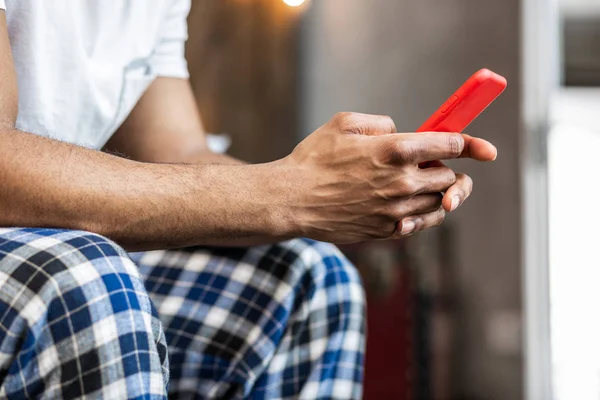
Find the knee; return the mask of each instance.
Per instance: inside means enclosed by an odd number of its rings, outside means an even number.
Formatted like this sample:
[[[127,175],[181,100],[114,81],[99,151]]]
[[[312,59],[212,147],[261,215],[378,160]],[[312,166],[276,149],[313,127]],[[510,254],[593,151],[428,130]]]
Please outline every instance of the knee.
[[[46,304],[51,312],[58,308],[76,308],[105,298],[114,300],[115,312],[126,304],[133,306],[138,305],[140,299],[133,299],[132,294],[142,298],[146,295],[136,267],[123,249],[109,239],[90,232],[60,230],[42,236],[36,235],[35,239],[26,242],[19,248],[12,251],[1,261],[4,265],[1,271],[8,275],[10,279],[21,284],[24,293],[30,293]],[[140,304],[139,307],[148,307],[150,304]],[[125,301],[128,293],[130,301]]]
[[[85,330],[93,334],[94,329],[104,326],[96,322],[109,320],[131,325],[131,314],[136,314],[140,320],[138,328],[145,328],[143,314],[154,315],[152,305],[136,267],[123,249],[109,239],[89,232],[62,230],[23,231],[19,246],[12,249],[0,260],[0,273],[8,284],[1,285],[0,300],[11,308],[30,327],[37,325],[49,325],[53,341],[57,342]],[[111,328],[110,335],[116,331]]]
[[[0,260],[0,316],[0,326],[10,327],[10,335],[0,333],[0,345],[21,361],[20,369],[32,368],[32,358],[37,357],[39,366],[33,390],[43,390],[45,382],[60,385],[67,380],[72,383],[62,389],[64,393],[78,393],[84,374],[91,389],[99,389],[115,364],[121,361],[125,377],[148,372],[147,377],[162,376],[160,384],[165,386],[168,379],[168,363],[165,339],[160,323],[135,266],[123,249],[107,238],[88,232],[61,230],[20,230],[18,239],[9,237],[0,246],[4,255]],[[7,368],[9,360],[3,360],[0,367]],[[12,375],[6,381],[18,382]]]

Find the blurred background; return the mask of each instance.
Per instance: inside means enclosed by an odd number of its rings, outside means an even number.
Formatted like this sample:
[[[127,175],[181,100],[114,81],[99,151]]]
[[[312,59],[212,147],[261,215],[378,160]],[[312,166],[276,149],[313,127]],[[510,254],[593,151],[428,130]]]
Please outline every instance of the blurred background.
[[[452,166],[474,177],[475,191],[468,203],[451,216],[443,227],[399,242],[353,245],[342,248],[360,269],[368,294],[368,338],[365,399],[493,400],[498,399],[600,399],[600,281],[597,226],[600,219],[594,205],[600,194],[596,151],[599,147],[600,86],[600,0],[194,0],[189,22],[188,60],[193,84],[207,130],[231,137],[230,154],[256,163],[286,156],[300,140],[341,110],[391,115],[400,131],[413,131],[476,70],[486,67],[506,76],[510,84],[507,92],[468,129],[471,134],[491,140],[500,149],[497,162],[487,165],[456,161]]]

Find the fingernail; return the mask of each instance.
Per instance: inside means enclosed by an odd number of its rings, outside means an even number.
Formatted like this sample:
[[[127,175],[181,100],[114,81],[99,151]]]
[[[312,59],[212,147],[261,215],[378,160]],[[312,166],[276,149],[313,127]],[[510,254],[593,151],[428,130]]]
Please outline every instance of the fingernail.
[[[407,220],[402,222],[402,226],[401,233],[403,235],[408,235],[414,232],[416,225],[414,221],[410,220]]]
[[[451,211],[455,211],[458,207],[460,204],[460,198],[458,196],[454,196],[452,199],[451,207]]]

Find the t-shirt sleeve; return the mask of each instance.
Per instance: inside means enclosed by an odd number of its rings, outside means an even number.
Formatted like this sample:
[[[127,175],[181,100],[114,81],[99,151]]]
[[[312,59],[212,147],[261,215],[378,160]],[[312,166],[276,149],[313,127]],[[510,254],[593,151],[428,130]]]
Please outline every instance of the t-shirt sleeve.
[[[6,0],[0,0],[0,9],[5,10],[6,10],[5,1]]]
[[[185,43],[188,37],[187,17],[189,13],[191,5],[191,0],[173,0],[169,2],[168,7],[153,54],[150,58],[150,65],[154,73],[158,76],[182,78],[188,78],[189,74],[185,57]]]

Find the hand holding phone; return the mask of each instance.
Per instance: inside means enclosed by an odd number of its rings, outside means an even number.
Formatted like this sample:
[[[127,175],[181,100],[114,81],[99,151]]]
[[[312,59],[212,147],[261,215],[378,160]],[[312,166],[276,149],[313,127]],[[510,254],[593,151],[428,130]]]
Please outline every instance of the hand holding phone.
[[[473,75],[419,128],[416,132],[449,132],[462,133],[466,127],[480,115],[507,87],[507,79],[487,69],[482,69]],[[443,203],[446,211],[453,211],[461,203],[453,186],[444,195]],[[444,165],[439,161],[431,161],[419,164],[422,169],[433,167],[438,167]],[[481,144],[480,140],[472,138],[471,147],[476,143]],[[466,179],[465,175],[459,174],[460,179]]]

